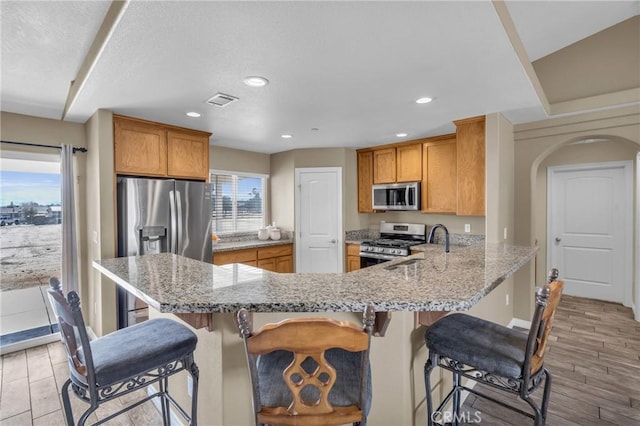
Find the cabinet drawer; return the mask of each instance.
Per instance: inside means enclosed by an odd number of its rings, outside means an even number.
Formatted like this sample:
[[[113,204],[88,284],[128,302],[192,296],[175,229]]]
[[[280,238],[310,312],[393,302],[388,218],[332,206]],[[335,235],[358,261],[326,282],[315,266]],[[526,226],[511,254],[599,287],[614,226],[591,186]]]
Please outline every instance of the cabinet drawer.
[[[360,245],[356,244],[347,244],[347,255],[350,256],[359,256],[360,250]]]
[[[214,253],[213,258],[213,263],[216,265],[222,265],[232,263],[243,263],[257,260],[257,251],[254,247],[253,249],[249,249],[237,250],[225,252]]]
[[[292,244],[283,244],[285,245],[280,245],[261,248],[258,249],[258,259],[264,259],[288,255],[292,255]]]

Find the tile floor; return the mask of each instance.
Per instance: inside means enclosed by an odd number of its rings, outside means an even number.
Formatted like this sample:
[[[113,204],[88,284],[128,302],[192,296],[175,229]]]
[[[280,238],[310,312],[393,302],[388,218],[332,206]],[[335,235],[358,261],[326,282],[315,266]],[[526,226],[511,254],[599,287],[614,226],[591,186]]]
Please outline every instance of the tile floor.
[[[69,374],[65,351],[60,341],[4,355],[2,359],[0,374],[2,378],[0,386],[0,426],[39,426],[48,425],[65,425],[60,391]],[[107,425],[126,425],[133,426],[162,424],[159,412],[151,402],[147,402],[104,424]],[[146,395],[144,389],[124,396],[103,405],[89,417],[87,424],[93,424],[121,407]],[[88,405],[71,394],[72,407],[76,422]]]

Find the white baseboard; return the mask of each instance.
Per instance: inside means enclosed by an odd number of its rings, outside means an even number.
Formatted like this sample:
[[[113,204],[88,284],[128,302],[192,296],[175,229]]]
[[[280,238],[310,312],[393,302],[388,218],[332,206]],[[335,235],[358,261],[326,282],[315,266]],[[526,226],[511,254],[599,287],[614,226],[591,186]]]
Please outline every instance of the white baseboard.
[[[517,327],[526,329],[530,329],[531,325],[531,321],[524,320],[516,318],[512,318],[508,325],[506,326],[509,328]]]
[[[176,414],[174,410],[172,409],[170,404],[170,417],[171,425],[184,426],[181,420],[182,416]],[[162,413],[160,398],[156,397],[151,399],[151,400],[159,413]],[[147,387],[147,395],[151,395],[157,391],[154,384]]]
[[[37,346],[43,345],[62,340],[59,332],[54,333],[25,340],[11,344],[3,345],[5,346],[0,347],[0,356],[19,351],[31,348]]]

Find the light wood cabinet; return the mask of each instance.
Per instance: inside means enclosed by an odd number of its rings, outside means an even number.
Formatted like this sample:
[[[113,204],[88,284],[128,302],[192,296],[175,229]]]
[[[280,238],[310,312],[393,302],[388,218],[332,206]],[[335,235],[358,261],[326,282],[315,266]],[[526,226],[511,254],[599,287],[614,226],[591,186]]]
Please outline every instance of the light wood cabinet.
[[[207,181],[209,171],[209,141],[210,133],[186,129],[138,119],[114,115],[114,153],[115,173],[139,176],[149,176],[170,177],[201,180]]]
[[[150,176],[167,176],[167,139],[166,130],[154,124],[133,120],[124,119],[119,117],[114,117],[114,150],[115,156],[114,160],[116,173]]]
[[[250,266],[256,266],[257,262],[257,251],[254,247],[250,249],[245,249],[221,252],[214,252],[213,257],[213,264],[218,265],[223,265],[233,263],[245,263],[249,262],[254,263]]]
[[[423,150],[422,144],[414,144],[410,145],[401,145],[396,148],[396,182],[411,182],[420,181],[422,178],[422,148]]]
[[[364,152],[358,152],[357,162],[358,172],[358,212],[363,213],[368,213],[373,212],[372,205],[373,164],[373,151],[366,151]]]
[[[167,175],[175,177],[201,179],[207,180],[209,171],[209,136],[201,133],[180,132],[176,131],[169,131],[167,134],[167,155],[168,159],[167,168]]]
[[[457,214],[464,216],[485,216],[485,117],[481,116],[463,120],[455,121],[457,146],[456,150],[457,164]]]
[[[422,153],[423,171],[421,201],[422,207],[421,211],[425,213],[450,213],[455,214],[457,210],[457,167],[456,144],[455,134],[451,138],[442,140],[424,143]]]
[[[373,184],[386,183],[392,183],[396,182],[396,148],[387,148],[385,149],[377,149],[373,151]]]
[[[360,258],[359,254],[360,250],[360,246],[357,244],[346,244],[347,263],[346,268],[347,272],[355,271],[360,269]]]
[[[421,181],[422,176],[422,144],[418,143],[414,144],[408,144],[373,150],[373,184],[384,183],[407,182]]]
[[[214,252],[213,257],[213,263],[216,265],[223,265],[233,263],[240,263],[245,264],[274,272],[288,273],[292,273],[294,269],[293,264],[293,245],[288,243],[279,245],[219,252]]]

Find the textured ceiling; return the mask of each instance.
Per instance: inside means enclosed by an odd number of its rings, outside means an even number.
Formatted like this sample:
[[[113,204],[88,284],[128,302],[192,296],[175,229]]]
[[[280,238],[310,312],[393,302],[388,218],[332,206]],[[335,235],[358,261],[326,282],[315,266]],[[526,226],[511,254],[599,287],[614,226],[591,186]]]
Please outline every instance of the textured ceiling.
[[[83,123],[98,109],[213,132],[212,144],[266,153],[306,147],[362,147],[452,132],[452,120],[501,111],[513,122],[533,121],[547,117],[491,1],[453,2],[157,2],[130,1],[89,72],[64,119]],[[25,2],[1,1],[0,8],[2,22],[1,107],[3,111],[59,119],[63,114],[70,82],[75,79],[109,7],[109,2]],[[508,2],[508,8],[530,58],[541,57],[640,12],[638,2]],[[218,91],[238,97],[238,101],[224,108],[211,107],[204,102]],[[267,88],[253,89],[242,84],[242,77],[259,74],[271,80]],[[424,95],[436,98],[431,104],[417,105],[414,100]],[[185,117],[187,110],[203,113],[199,120]],[[292,140],[279,138],[282,133],[294,134]],[[396,138],[397,132],[408,132],[408,137]]]

